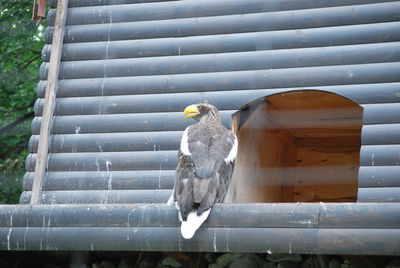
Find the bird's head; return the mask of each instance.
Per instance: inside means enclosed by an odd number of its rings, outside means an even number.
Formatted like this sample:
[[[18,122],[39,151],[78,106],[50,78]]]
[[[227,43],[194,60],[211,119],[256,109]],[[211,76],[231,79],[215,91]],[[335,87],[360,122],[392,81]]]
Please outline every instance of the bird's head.
[[[192,118],[196,120],[197,121],[199,121],[204,118],[211,119],[220,119],[218,111],[218,109],[214,106],[208,103],[200,103],[198,104],[194,104],[187,106],[184,110],[184,114],[185,118]]]

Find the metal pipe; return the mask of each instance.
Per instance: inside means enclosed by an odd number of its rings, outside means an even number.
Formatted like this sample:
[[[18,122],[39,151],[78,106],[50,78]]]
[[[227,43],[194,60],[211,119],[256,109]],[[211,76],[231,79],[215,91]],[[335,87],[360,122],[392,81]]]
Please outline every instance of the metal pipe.
[[[200,5],[197,1],[183,1],[161,2],[156,4],[150,3],[146,3],[139,5],[135,4],[113,5],[107,5],[100,7],[88,7],[71,9],[66,20],[68,25],[96,24],[101,23],[113,23],[133,21],[142,21],[187,18],[240,14],[278,11],[285,10],[285,8],[296,9],[301,6],[297,3],[289,7],[278,5],[271,3],[267,3],[263,0],[221,0],[217,1],[211,0],[203,0]],[[51,27],[54,23],[54,8],[48,12],[48,22]],[[333,5],[332,4],[311,4],[312,8],[323,6],[323,7]],[[306,2],[310,5],[310,1],[301,1]],[[303,9],[306,7],[300,7]]]
[[[63,172],[49,172],[46,174],[46,178],[44,186],[44,191],[71,190],[107,190],[111,189],[116,190],[139,190],[162,189],[172,189],[173,187],[175,176],[175,170],[139,170],[131,171],[85,171]],[[27,172],[23,179],[23,190],[27,191],[31,190],[32,185],[33,173]]]
[[[167,113],[144,113],[122,114],[90,115],[57,116],[53,123],[53,134],[107,133],[118,132],[140,132],[163,131],[183,131],[188,125],[194,122],[191,120],[184,119],[181,112],[169,112]],[[363,122],[365,125],[374,124],[389,124],[400,123],[400,103],[387,103],[385,104],[363,104],[364,111]],[[237,110],[224,110],[220,112],[222,122],[226,127],[230,128],[231,114]],[[32,122],[32,130],[33,134],[38,134],[41,122],[41,117],[35,117]]]
[[[118,95],[128,95],[170,93],[181,93],[214,91],[260,89],[266,89],[266,88],[287,90],[290,88],[302,88],[332,86],[336,88],[347,85],[368,84],[399,82],[400,63],[396,62],[389,62],[385,63],[379,63],[352,65],[322,66],[314,67],[263,70],[186,74],[130,77],[95,78],[87,79],[75,79],[61,80],[58,90],[58,97],[72,97]],[[46,85],[45,80],[38,83],[38,95],[43,97],[43,89]],[[361,85],[366,87],[369,85]]]
[[[51,138],[49,152],[54,153],[71,152],[101,152],[124,151],[145,151],[176,150],[179,146],[182,131],[164,131],[162,132],[135,132],[115,133],[111,135],[108,133],[98,133],[82,134],[78,135],[74,134],[67,134],[53,135]],[[364,126],[361,135],[361,145],[367,145],[400,144],[400,124],[373,124]],[[34,135],[30,138],[28,147],[30,152],[35,153],[37,150],[39,135]]]
[[[400,22],[389,22],[387,23],[381,23],[305,29],[289,30],[265,32],[257,32],[233,34],[197,36],[180,38],[168,38],[137,40],[131,40],[76,43],[64,44],[62,54],[62,61],[85,60],[114,59],[121,58],[133,58],[163,56],[170,56],[200,54],[221,53],[283,49],[348,45],[400,41]],[[43,47],[42,54],[42,59],[47,62],[49,60],[51,51],[51,45],[47,44]]]
[[[81,61],[76,61],[64,62],[60,64],[60,79],[100,78],[105,77],[147,76],[177,74],[196,73],[224,72],[250,70],[280,69],[323,66],[360,64],[393,62],[400,61],[400,42],[387,42],[389,43],[368,44],[349,46],[341,46],[310,48],[303,48],[284,50],[275,50],[235,53],[228,53],[163,57],[159,57]],[[42,63],[40,70],[40,77],[42,80],[46,79],[48,73],[49,63]]]
[[[101,190],[79,191],[75,190],[71,191],[44,191],[41,197],[41,204],[50,204],[54,205],[61,204],[101,204],[124,203],[132,204],[133,203],[166,203],[172,192],[172,190],[153,190]],[[28,204],[30,201],[32,192],[28,192],[24,191],[21,195],[20,200],[20,204]]]
[[[137,113],[159,113],[180,112],[189,104],[207,101],[222,110],[236,110],[248,103],[259,98],[284,91],[288,89],[262,89],[258,90],[228,91],[182,93],[162,94],[124,95],[119,96],[93,97],[84,97],[58,98],[55,114],[58,116],[69,115],[87,115]],[[341,95],[350,99],[357,103],[366,104],[371,104],[383,102],[388,103],[393,103],[398,101],[396,95],[398,91],[399,83],[387,84],[378,84],[324,87],[320,89],[335,93]],[[38,98],[34,106],[35,115],[40,116],[42,112],[43,100]],[[377,96],[385,96],[380,98]]]
[[[192,36],[248,32],[282,30],[289,29],[298,29],[360,24],[397,21],[400,8],[400,3],[396,2],[384,3],[326,8],[286,11],[262,13],[231,15],[208,17],[147,21],[98,24],[94,24],[71,26],[67,26],[64,41],[66,43],[121,40],[132,39],[139,39]],[[45,37],[46,43],[50,43],[53,32],[53,27],[48,27],[45,32]]]
[[[138,152],[128,152],[78,153],[74,154],[68,153],[53,153],[49,155],[48,171],[107,171],[130,170],[160,170],[167,169],[171,170],[175,168],[177,163],[177,151],[142,151]],[[360,158],[360,166],[396,166],[400,159],[400,145],[366,145],[361,147]],[[26,161],[26,168],[28,172],[34,170],[36,154],[29,154]]]
[[[48,171],[105,171],[109,172],[114,171],[131,170],[171,170],[175,169],[177,162],[177,151],[142,151],[140,152],[115,152],[93,153],[76,153],[78,154],[65,153],[49,154],[48,167]],[[35,166],[36,154],[29,154],[26,161],[26,171],[33,171]]]

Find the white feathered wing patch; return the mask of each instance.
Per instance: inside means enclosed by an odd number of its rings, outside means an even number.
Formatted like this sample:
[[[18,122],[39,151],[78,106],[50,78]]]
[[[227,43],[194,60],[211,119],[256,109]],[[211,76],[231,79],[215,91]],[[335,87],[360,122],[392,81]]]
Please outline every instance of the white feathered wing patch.
[[[187,221],[182,221],[181,217],[179,217],[181,221],[181,232],[182,236],[186,239],[191,239],[194,235],[197,230],[208,217],[210,213],[211,209],[209,209],[205,211],[199,216],[198,216],[196,211],[194,210],[189,213],[187,219]],[[179,211],[179,216],[180,216],[180,212]]]
[[[184,132],[182,136],[182,137],[180,145],[180,150],[182,154],[190,156],[191,154],[189,150],[188,137],[188,133],[189,127],[187,127]]]
[[[167,205],[171,205],[174,204],[174,191],[173,191],[170,197],[167,202]]]
[[[235,135],[234,137],[234,143],[227,157],[224,159],[226,163],[233,162],[236,158],[237,153],[238,149],[238,141]]]

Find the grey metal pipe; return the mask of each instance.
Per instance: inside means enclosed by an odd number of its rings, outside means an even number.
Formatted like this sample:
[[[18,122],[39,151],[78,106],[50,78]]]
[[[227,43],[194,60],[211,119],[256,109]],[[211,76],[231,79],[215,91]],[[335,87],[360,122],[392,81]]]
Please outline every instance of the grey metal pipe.
[[[106,133],[82,134],[78,135],[74,134],[69,134],[55,135],[51,137],[50,152],[56,153],[61,152],[101,152],[124,151],[148,151],[175,150],[178,146],[182,133],[180,130],[175,132],[139,132],[117,133],[110,134]],[[33,135],[30,140],[29,147],[32,152],[36,152],[38,144],[39,135]]]
[[[44,191],[71,190],[129,190],[172,189],[174,184],[175,170],[145,170],[141,171],[137,170],[135,171],[112,171],[108,172],[100,171],[51,172],[47,174],[44,187]],[[398,175],[400,171],[400,167],[396,166],[362,166],[359,168],[358,183],[359,188],[384,187],[400,187],[400,179]],[[23,179],[23,190],[28,191],[32,190],[33,172],[27,172]]]
[[[41,204],[50,204],[54,205],[59,204],[102,204],[125,203],[166,203],[172,192],[172,190],[102,190],[74,191],[44,191]],[[30,204],[31,192],[24,191],[21,195],[20,200],[20,204]]]
[[[258,203],[256,204],[215,204],[209,217],[202,227],[226,228],[331,228],[371,229],[376,228],[386,229],[397,228],[399,224],[399,204],[359,203],[328,203],[324,204],[316,203],[278,203],[274,204],[268,203]],[[86,205],[73,205],[53,206],[49,205],[33,206],[16,205],[12,206],[3,206],[0,221],[0,227],[26,227],[26,223],[29,222],[29,227],[48,227],[52,228],[61,227],[149,227],[178,227],[179,223],[175,206],[164,204],[123,204],[103,205],[90,204]],[[43,221],[43,218],[51,218],[50,221]]]
[[[275,89],[280,88],[296,88],[332,86],[362,84],[399,82],[400,63],[396,62],[389,62],[387,63],[380,63],[353,65],[321,66],[315,67],[249,71],[224,72],[189,74],[165,75],[133,77],[96,78],[88,79],[81,79],[61,80],[58,90],[58,97],[120,95],[129,95],[163,93],[179,93],[232,90],[259,89],[271,88]],[[39,96],[44,96],[46,81],[41,81],[38,85],[38,92]]]
[[[80,152],[101,152],[124,151],[146,151],[175,150],[179,147],[182,131],[166,131],[162,132],[137,132],[115,133],[111,135],[109,133],[75,134],[70,134],[52,135],[50,143],[49,152],[53,153]],[[400,124],[375,124],[362,126],[361,145],[373,145],[400,144]],[[37,152],[39,136],[34,134],[30,139],[28,147],[30,152]]]
[[[397,21],[399,19],[400,3],[395,2],[365,5],[361,5],[314,9],[261,13],[194,18],[136,22],[127,22],[110,24],[93,24],[73,26],[67,26],[65,30],[64,42],[67,43],[135,39],[194,36],[200,35],[224,34],[245,32],[266,31],[292,29],[298,29],[370,23]],[[53,27],[48,27],[45,32],[45,39],[47,43],[51,42]]]
[[[282,49],[346,45],[400,41],[400,22],[389,22],[385,23],[368,24],[318,28],[264,32],[243,33],[237,34],[199,36],[180,38],[169,38],[138,40],[128,40],[105,42],[70,43],[63,45],[62,56],[63,61],[108,59],[165,56],[188,55],[193,54],[220,53]],[[47,62],[49,61],[51,52],[51,45],[47,44],[43,47],[42,54],[42,59]]]
[[[311,8],[331,6],[342,5],[366,4],[373,3],[377,2],[374,0],[333,0],[326,2],[322,1],[304,0],[298,0],[294,2],[290,0],[270,0],[269,3],[271,6],[278,7],[281,9],[288,9],[293,8],[298,9]],[[172,1],[177,1],[175,0],[98,0],[94,1],[90,0],[69,0],[69,7],[74,7],[97,6],[110,5],[133,4],[143,4],[155,2]],[[49,3],[50,7],[55,8],[58,0],[50,0]],[[388,0],[381,0],[384,1],[390,1]]]
[[[105,152],[140,151],[151,151],[176,150],[181,139],[182,131],[164,131],[162,132],[136,132],[114,133],[110,135],[109,133],[98,133],[82,134],[78,135],[74,134],[69,134],[53,135],[50,139],[49,152],[55,153],[66,152]],[[29,141],[28,145],[30,152],[36,152],[38,147],[39,135],[32,135]]]
[[[109,172],[114,171],[131,170],[171,170],[175,169],[177,162],[177,151],[142,151],[138,152],[115,152],[93,153],[76,153],[78,154],[65,153],[49,154],[48,163],[48,171],[65,171],[69,172],[74,171],[105,171]],[[26,161],[26,171],[34,171],[36,159],[36,154],[28,154]],[[112,180],[111,172],[109,178]]]
[[[172,189],[173,187],[175,176],[175,170],[136,170],[134,171],[86,171],[64,172],[49,172],[46,174],[46,178],[44,186],[44,191],[69,190],[135,190],[164,189]],[[32,185],[34,174],[33,172],[27,172],[23,178],[23,190],[28,191],[32,190]]]
[[[188,120],[183,117],[181,112],[172,112],[168,113],[145,113],[123,114],[97,115],[85,115],[63,116],[58,116],[54,119],[52,133],[57,134],[104,133],[123,132],[171,131],[183,131],[188,125],[193,123],[193,120]],[[400,103],[388,103],[386,104],[363,104],[364,112],[363,119],[363,123],[367,125],[372,124],[385,124],[400,123]],[[236,110],[227,110],[225,111],[220,111],[222,122],[226,127],[230,127],[231,114]],[[35,117],[32,122],[32,130],[33,134],[38,134],[40,130],[41,117]]]
[[[375,145],[396,144],[400,144],[400,124],[375,124],[371,125],[367,125],[363,126],[362,133],[362,145]]]
[[[53,123],[52,134],[64,134],[97,133],[126,132],[168,131],[181,131],[194,122],[193,120],[184,119],[182,111],[178,113],[146,113],[124,114],[101,115],[63,116],[56,117]],[[222,122],[226,127],[230,127],[231,114],[235,111],[220,111]],[[40,130],[41,117],[34,117],[32,124],[32,130],[33,134],[38,134]]]
[[[358,202],[400,202],[400,187],[380,187],[376,188],[359,188],[358,193]]]
[[[221,0],[217,1],[209,0],[202,0],[201,5],[196,1],[160,2],[156,4],[152,3],[144,3],[140,5],[123,3],[125,5],[104,5],[102,8],[89,6],[89,7],[70,9],[67,14],[67,25],[91,24],[100,23],[152,20],[211,16],[252,13],[314,8],[323,8],[327,7],[374,3],[373,1],[321,1],[299,0],[295,2],[287,0],[275,0],[266,2],[263,0]],[[54,25],[55,13],[55,9],[51,9],[48,13],[47,18],[50,26]]]
[[[90,0],[71,0],[67,3],[69,7],[75,7],[94,6],[109,5],[130,4],[138,4],[155,2],[172,1],[178,1],[176,0],[98,0],[94,1]],[[49,3],[50,7],[55,8],[57,4],[57,0],[50,0]]]
[[[203,0],[200,5],[197,1],[185,1],[161,2],[156,4],[152,3],[146,3],[139,5],[135,4],[113,5],[107,5],[100,7],[86,7],[69,9],[67,15],[67,25],[73,25],[126,22],[135,21],[142,21],[187,18],[238,14],[255,13],[285,10],[279,6],[273,3],[268,3],[263,0],[221,0],[217,1],[211,0]],[[48,13],[48,19],[49,25],[53,26],[55,18],[55,9],[51,9]],[[330,4],[320,5],[317,4],[313,6],[330,6]],[[297,5],[289,7],[296,10]],[[302,0],[304,2],[311,2]]]
[[[79,61],[64,62],[60,64],[60,79],[100,78],[105,77],[147,76],[160,75],[194,73],[227,72],[231,71],[254,70],[308,67],[322,66],[379,63],[400,61],[400,42],[389,42],[387,43],[371,44],[310,48],[304,48],[284,50],[275,50],[235,53],[228,53],[163,57],[103,60]],[[49,63],[42,63],[40,70],[40,78],[43,80],[47,78],[49,66]]]
[[[365,166],[397,166],[400,161],[400,145],[396,144],[394,145],[370,145],[361,147],[360,156],[360,165]]]
[[[56,153],[50,154],[48,164],[49,171],[107,171],[132,170],[170,170],[175,169],[177,162],[177,151],[142,151],[140,152],[124,152],[82,153],[73,154],[69,153]],[[361,147],[360,158],[360,166],[395,166],[400,160],[400,145],[366,145]],[[29,154],[26,161],[26,171],[34,171],[36,154]]]
[[[382,187],[400,187],[400,166],[364,166],[359,169],[359,188]]]
[[[221,110],[236,110],[248,103],[259,98],[283,91],[288,89],[261,89],[259,90],[248,90],[226,91],[161,94],[155,94],[104,96],[60,98],[57,99],[57,105],[55,108],[55,114],[59,116],[66,115],[114,114],[120,113],[167,112],[181,112],[188,104],[204,102],[206,100]],[[326,90],[338,94],[351,99],[356,102],[363,104],[381,102],[389,103],[398,101],[397,93],[400,83],[384,84],[376,84],[344,86],[323,87],[317,89]],[[35,103],[34,108],[35,116],[41,116],[43,108],[44,99],[38,98]],[[381,98],[378,96],[386,96]]]
[[[319,228],[200,228],[192,240],[183,240],[178,227],[116,227],[112,228],[108,227],[68,227],[14,228],[2,227],[0,231],[0,235],[3,239],[0,244],[2,250],[43,250],[88,251],[92,250],[103,251],[155,251],[224,252],[265,253],[266,249],[274,253],[286,253],[295,252],[299,254],[332,254],[332,252],[343,255],[349,254],[358,255],[397,255],[400,250],[398,239],[400,233],[399,229]]]
[[[364,124],[387,124],[400,123],[400,103],[389,103],[385,104],[381,103],[382,104],[365,104],[363,105],[364,109],[364,113],[363,116],[364,120]]]
[[[161,105],[155,108],[154,104],[160,96],[160,94],[144,94],[140,95],[106,96],[103,100],[100,108],[84,107],[77,107],[76,103],[91,103],[90,97],[94,99],[99,99],[103,97],[94,96],[70,97],[72,98],[64,97],[58,99],[56,110],[56,114],[65,115],[71,115],[75,112],[65,107],[68,104],[81,114],[99,113],[97,114],[114,113],[125,113],[121,111],[137,112],[141,112],[135,107],[139,107],[146,111],[164,112],[181,111],[183,103],[198,103],[207,100],[221,109],[233,110],[251,101],[261,97],[276,93],[305,88],[278,88],[276,89],[268,89],[244,90],[197,92],[162,94],[163,98],[163,102],[167,106]],[[373,84],[335,85],[331,86],[309,87],[305,89],[316,89],[323,90],[341,95],[350,99],[359,104],[374,103],[389,103],[398,102],[397,94],[400,83],[375,83]],[[41,115],[42,111],[42,99],[38,98],[34,106],[35,115]],[[124,106],[124,104],[134,97],[136,101],[133,107]]]

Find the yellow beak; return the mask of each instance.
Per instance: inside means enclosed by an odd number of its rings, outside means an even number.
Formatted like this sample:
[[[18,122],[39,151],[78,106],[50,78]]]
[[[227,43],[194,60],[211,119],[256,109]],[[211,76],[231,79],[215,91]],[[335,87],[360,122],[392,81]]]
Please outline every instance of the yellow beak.
[[[195,105],[190,105],[185,108],[183,114],[184,112],[184,117],[187,118],[191,118],[199,114],[200,114],[200,113],[197,106]]]

